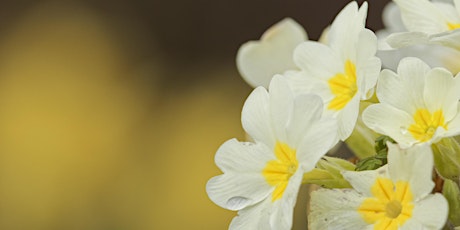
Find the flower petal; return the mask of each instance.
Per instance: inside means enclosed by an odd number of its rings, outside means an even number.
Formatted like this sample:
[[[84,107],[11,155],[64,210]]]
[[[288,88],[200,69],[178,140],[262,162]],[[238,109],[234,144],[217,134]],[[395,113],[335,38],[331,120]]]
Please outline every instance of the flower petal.
[[[357,121],[359,112],[360,95],[357,93],[348,103],[342,111],[338,112],[337,118],[338,122],[338,133],[339,139],[343,141],[348,138],[351,134],[352,133]]]
[[[254,205],[247,208],[243,209],[238,212],[238,216],[234,217],[229,227],[230,230],[252,229],[259,230],[267,230],[271,229],[269,222],[270,216],[270,207],[271,203],[269,199],[266,200]]]
[[[371,188],[375,182],[378,176],[379,177],[388,177],[388,173],[387,166],[383,166],[378,169],[374,170],[362,171],[357,172],[353,171],[346,171],[342,172],[342,174],[346,180],[350,183],[355,190],[367,197],[372,197],[373,195],[371,192]]]
[[[432,34],[439,33],[447,30],[447,24],[442,12],[437,8],[434,4],[427,0],[394,0],[395,3],[400,7],[402,19],[406,27],[410,31],[418,31],[427,33]]]
[[[444,117],[446,121],[450,121],[457,113],[457,105],[459,100],[460,84],[460,78],[453,78],[452,74],[445,69],[436,68],[428,72],[426,79],[424,94],[424,98],[426,105],[429,110],[433,112],[437,110],[442,109]]]
[[[445,136],[452,136],[459,135],[460,133],[460,101],[457,106],[457,113],[455,117],[448,123],[448,127],[449,127],[445,134]]]
[[[430,145],[426,144],[422,145],[416,145],[405,150],[400,149],[397,145],[391,143],[387,143],[388,149],[388,169],[390,177],[395,184],[398,181],[405,181],[409,182],[414,199],[419,199],[424,197],[431,192],[434,186],[432,179],[433,165],[434,167],[433,154]]]
[[[377,95],[381,103],[387,103],[401,110],[406,111],[410,114],[414,114],[417,109],[426,107],[423,98],[423,92],[425,84],[425,76],[430,70],[429,66],[417,58],[403,58],[398,67],[398,75],[390,71],[386,70],[382,71],[377,88]]]
[[[276,74],[281,74],[286,71],[296,69],[296,67],[292,59],[293,50],[300,43],[308,39],[305,30],[297,23],[292,19],[286,18],[276,24],[267,30],[262,36],[261,41],[251,41],[242,45],[238,51],[237,58],[237,67],[244,80],[245,80],[253,87],[261,86],[268,88],[271,78]]]
[[[232,210],[238,210],[261,201],[274,189],[266,181],[261,172],[268,161],[274,158],[268,148],[262,144],[243,143],[235,140],[237,139],[231,139],[223,144],[216,153],[216,164],[225,174],[217,176],[210,179],[207,184],[206,188],[208,195],[213,202],[224,208]]]
[[[320,120],[323,110],[323,104],[322,99],[318,95],[312,94],[304,94],[297,96],[294,100],[293,112],[290,119],[288,124],[287,131],[288,138],[293,147],[298,147],[300,142],[303,138],[306,133],[310,128],[315,123]]]
[[[307,172],[313,169],[318,161],[323,156],[338,142],[337,123],[336,119],[325,117],[320,120],[312,124],[309,128],[305,133],[301,142],[297,150],[297,156],[299,161],[302,166],[303,170]]]
[[[258,172],[262,170],[265,166],[267,162],[276,158],[273,155],[273,151],[264,144],[262,143],[240,142],[235,139],[230,139],[221,145],[217,151],[215,156],[215,160],[216,164],[224,173],[229,172],[238,172],[242,173],[249,172]]]
[[[405,112],[389,105],[384,103],[371,105],[365,109],[362,116],[363,122],[370,128],[379,133],[390,136],[404,148],[410,147],[412,145],[417,142],[407,130],[410,125],[412,124],[413,120],[411,116]]]
[[[396,49],[405,47],[418,44],[426,44],[430,42],[430,38],[429,34],[422,32],[397,32],[399,33],[394,33],[390,35],[386,38],[386,42],[393,48],[397,48]]]
[[[327,80],[332,77],[337,73],[343,72],[342,62],[339,58],[331,49],[331,48],[323,44],[316,42],[307,41],[298,45],[294,52],[294,62],[311,77]]]
[[[344,7],[341,11],[336,17],[331,25],[331,28],[328,35],[328,38],[330,46],[334,51],[338,52],[340,57],[343,62],[351,58],[353,62],[356,60],[356,56],[354,56],[357,45],[358,37],[360,33],[364,28],[365,21],[366,19],[368,6],[365,1],[358,11],[358,6],[356,2],[352,1]]]
[[[416,221],[420,223],[427,229],[442,229],[442,228],[446,222],[448,213],[448,204],[445,198],[441,194],[437,193],[435,194],[429,195],[424,199],[417,202],[416,203],[413,210],[412,217],[409,221]]]
[[[357,58],[356,62],[358,63],[362,63],[375,56],[377,49],[377,38],[376,36],[371,30],[367,29],[363,29],[359,34],[358,42],[359,46],[357,46]]]
[[[292,228],[293,217],[294,207],[295,206],[303,175],[303,170],[297,170],[297,172],[290,178],[289,183],[281,199],[274,202],[273,205],[270,220],[270,224],[273,229],[281,229],[279,230],[285,229],[287,230]]]
[[[362,99],[368,99],[371,95],[367,95],[370,90],[375,87],[378,78],[380,73],[381,67],[381,62],[379,58],[375,57],[376,53],[377,43],[377,39],[375,35],[372,31],[365,29],[360,33],[357,50],[357,62],[356,60],[357,68],[357,80],[359,84],[359,88],[361,95]]]
[[[294,94],[289,85],[287,81],[284,77],[280,75],[276,75],[270,83],[269,90],[269,96],[270,106],[269,106],[271,122],[274,132],[277,141],[281,141],[288,144],[287,133],[287,126],[293,111],[294,105]]]
[[[434,35],[431,36],[429,42],[430,40],[430,43],[436,44],[453,48],[459,50],[460,48],[460,30],[456,29],[458,30],[450,31]]]
[[[242,173],[238,174],[228,173],[211,178],[206,185],[206,190],[209,197],[214,203],[225,209],[236,211],[257,203],[267,198],[273,189],[266,182],[261,173],[260,175],[247,173],[246,174]]]
[[[309,229],[321,230],[332,229],[365,229],[368,225],[357,211],[358,208],[365,198],[359,193],[350,189],[320,189],[311,193],[310,212],[308,217]]]
[[[269,97],[268,93],[265,88],[259,87],[254,89],[245,102],[242,111],[242,115],[241,119],[244,130],[248,133],[251,138],[257,141],[264,143],[269,147],[274,148],[276,141],[273,129],[272,129],[270,117],[269,113]]]

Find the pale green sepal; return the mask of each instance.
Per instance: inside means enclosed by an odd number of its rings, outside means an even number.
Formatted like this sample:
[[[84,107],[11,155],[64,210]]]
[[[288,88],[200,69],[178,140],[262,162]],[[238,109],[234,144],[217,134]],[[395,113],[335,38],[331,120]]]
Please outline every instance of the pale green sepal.
[[[451,223],[454,226],[459,226],[460,228],[460,192],[459,185],[454,182],[455,181],[449,180],[448,179],[444,181],[442,192],[444,196],[447,200],[449,205],[449,214],[448,218]]]
[[[343,171],[354,171],[355,167],[352,163],[345,160],[339,158],[327,157],[323,157],[317,164],[315,168],[311,171],[304,174],[303,179],[303,183],[320,185],[320,186],[328,188],[350,188],[352,187],[347,180],[344,179],[341,173]]]
[[[460,144],[452,137],[447,138],[442,138],[439,142],[432,144],[433,154],[434,156],[435,166],[438,172],[442,177],[456,181],[459,179],[460,173]]]
[[[349,138],[345,140],[346,144],[359,159],[364,159],[375,155],[374,146],[374,141],[379,135],[367,127],[362,120],[360,115],[353,131]],[[360,113],[361,115],[363,110],[373,103],[365,101],[360,103]]]

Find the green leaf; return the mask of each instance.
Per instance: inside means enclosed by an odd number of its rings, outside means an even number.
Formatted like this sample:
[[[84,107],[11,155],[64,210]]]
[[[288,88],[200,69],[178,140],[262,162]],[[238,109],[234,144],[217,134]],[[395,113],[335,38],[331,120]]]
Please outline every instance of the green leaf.
[[[395,143],[395,141],[389,137],[387,136],[380,136],[375,140],[375,144],[374,149],[377,154],[373,156],[360,160],[356,165],[356,171],[373,170],[374,170],[381,167],[382,166],[387,164],[387,155],[388,151],[387,142],[390,142]]]

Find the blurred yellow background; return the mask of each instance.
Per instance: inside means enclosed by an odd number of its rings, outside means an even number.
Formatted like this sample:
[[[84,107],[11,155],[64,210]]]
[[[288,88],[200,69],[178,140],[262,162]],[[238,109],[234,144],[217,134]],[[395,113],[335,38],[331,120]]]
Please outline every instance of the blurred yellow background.
[[[272,4],[269,12],[281,12],[271,17],[261,18],[252,11],[261,5],[256,1],[251,3],[243,18],[231,17],[236,11],[223,16],[211,9],[200,15],[203,5],[180,2],[182,7],[174,8],[179,2],[167,3],[140,1],[133,7],[131,2],[92,1],[10,1],[0,8],[0,140],[0,229],[16,230],[69,229],[226,229],[235,213],[219,208],[206,197],[205,184],[210,177],[221,174],[214,164],[214,153],[223,142],[233,137],[245,139],[240,123],[240,112],[245,99],[251,90],[239,77],[233,59],[240,43],[256,38],[269,26],[287,15],[288,9],[293,9],[300,14],[308,11],[293,5],[289,8],[280,1]],[[320,32],[347,1],[341,1],[313,30],[313,37],[318,36]],[[233,10],[243,9],[246,1],[230,1],[213,6],[222,11],[231,6]],[[227,17],[223,25],[212,18]],[[306,224],[302,220],[296,226],[304,229]],[[303,220],[305,215],[300,211],[296,218]],[[161,7],[166,7],[172,11],[163,11]],[[224,58],[216,58],[220,52]]]
[[[233,214],[217,207],[208,200],[205,191],[205,183],[210,177],[219,173],[213,162],[214,150],[225,140],[243,132],[239,126],[239,111],[248,90],[244,84],[228,85],[211,81],[198,86],[171,90],[161,89],[158,82],[162,77],[161,56],[152,55],[148,60],[137,61],[130,40],[124,41],[117,36],[119,28],[102,15],[82,4],[44,3],[27,9],[2,31],[0,44],[0,229],[221,229],[226,227]],[[199,73],[183,73],[192,78],[200,74],[226,75],[225,68],[213,67]],[[144,41],[136,46],[147,47],[154,45]],[[143,34],[130,34],[132,40]]]

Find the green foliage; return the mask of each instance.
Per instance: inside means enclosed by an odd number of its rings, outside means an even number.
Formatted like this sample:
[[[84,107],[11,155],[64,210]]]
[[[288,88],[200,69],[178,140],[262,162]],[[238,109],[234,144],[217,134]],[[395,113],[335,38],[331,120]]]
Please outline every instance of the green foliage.
[[[369,157],[363,159],[358,162],[356,166],[356,171],[373,170],[387,164],[387,155],[388,151],[387,142],[390,142],[395,143],[395,141],[389,137],[387,136],[379,136],[375,141],[375,149],[376,155]]]

